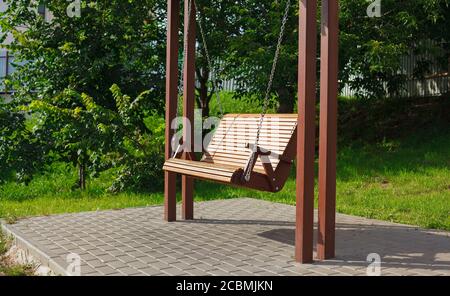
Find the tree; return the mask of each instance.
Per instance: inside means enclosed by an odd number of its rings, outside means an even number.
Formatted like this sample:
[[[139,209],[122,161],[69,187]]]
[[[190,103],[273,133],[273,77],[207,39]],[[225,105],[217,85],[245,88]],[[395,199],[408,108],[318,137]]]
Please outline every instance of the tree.
[[[1,31],[10,33],[15,37],[13,42],[8,48],[15,53],[16,61],[27,62],[20,67],[15,76],[14,85],[19,98],[37,95],[41,98],[50,97],[58,94],[66,88],[70,88],[80,93],[87,93],[96,99],[99,104],[105,107],[114,108],[114,102],[108,88],[116,82],[124,91],[132,96],[138,95],[142,90],[151,89],[155,90],[154,108],[163,109],[161,97],[164,89],[164,74],[162,66],[164,62],[164,29],[159,26],[163,18],[160,6],[161,1],[152,0],[138,1],[82,1],[81,17],[68,17],[67,12],[68,1],[62,0],[49,1],[45,4],[53,16],[50,22],[44,20],[36,11],[37,2],[26,0],[8,1],[8,8],[1,16]]]
[[[196,0],[198,10],[197,17],[197,40],[199,45],[198,54],[196,61],[196,73],[198,81],[196,100],[197,106],[202,109],[202,117],[208,117],[210,112],[209,104],[215,92],[215,86],[211,83],[210,78],[211,72],[216,72],[214,73],[220,81],[221,62],[225,61],[232,38],[238,33],[239,29],[233,22],[233,18],[228,17],[235,14],[235,11],[239,9],[239,1],[232,1],[228,0],[222,1]],[[205,47],[208,50],[214,69],[210,69],[208,62]],[[205,40],[203,39],[199,24],[203,29]]]
[[[33,175],[41,170],[46,164],[47,158],[43,156],[49,151],[46,151],[46,145],[40,141],[36,131],[31,130],[27,128],[25,115],[17,110],[17,106],[14,102],[6,103],[1,101],[1,96],[0,99],[0,183],[12,180],[27,184],[31,180]]]
[[[148,104],[151,92],[145,91],[133,99],[129,96],[123,94],[117,85],[113,85],[110,90],[115,102],[115,110],[103,107],[96,103],[94,99],[86,94],[79,94],[72,90],[67,89],[52,100],[34,100],[22,110],[36,115],[33,130],[39,132],[52,131],[50,146],[52,150],[58,152],[57,159],[72,164],[78,168],[79,180],[77,186],[85,190],[87,177],[97,177],[99,173],[114,166],[122,168],[112,187],[116,191],[125,189],[125,184],[140,189],[144,186],[157,185],[155,181],[146,183],[149,176],[155,177],[161,170],[163,154],[159,147],[163,147],[163,140],[153,135],[158,136],[158,130],[151,131],[145,122],[149,114]],[[79,106],[75,108],[69,108],[75,102]],[[134,180],[140,178],[145,180]]]
[[[164,109],[164,44],[165,30],[161,25],[164,11],[161,6],[164,1],[146,0],[81,1],[81,15],[70,17],[67,13],[68,2],[64,0],[47,1],[46,6],[53,16],[50,22],[43,19],[37,12],[37,2],[28,0],[8,1],[8,9],[1,14],[0,23],[3,38],[8,34],[14,35],[14,42],[7,48],[14,52],[18,68],[17,72],[7,80],[8,87],[15,89],[15,102],[22,105],[21,110],[28,113],[35,123],[34,129],[40,143],[47,143],[46,150],[60,160],[69,161],[78,167],[79,175],[78,187],[84,189],[87,175],[95,176],[111,162],[106,160],[114,153],[120,153],[123,148],[122,142],[125,135],[118,131],[106,135],[101,129],[102,124],[107,124],[120,109],[110,87],[115,84],[132,98],[141,97],[145,92],[145,104],[141,104],[147,111],[151,110],[162,113]],[[117,124],[118,129],[124,125]],[[99,123],[100,118],[105,121]]]
[[[449,14],[450,4],[449,0],[425,0],[403,1],[387,0],[382,2],[380,17],[368,17],[365,13],[369,1],[361,0],[347,0],[341,2],[340,24],[341,28],[340,43],[340,78],[343,83],[348,83],[351,88],[360,91],[362,97],[383,97],[387,91],[392,94],[399,93],[402,85],[408,78],[403,71],[400,58],[408,55],[411,48],[417,56],[427,52],[439,59],[447,59],[449,55],[448,45],[450,41],[448,29],[450,18]],[[430,62],[422,59],[415,66],[415,75],[419,78],[425,73]],[[428,40],[435,41],[435,43],[423,42]]]
[[[341,0],[340,5],[340,65],[339,78],[341,87],[346,84],[358,91],[360,97],[384,97],[386,89],[391,93],[397,93],[407,77],[402,71],[400,58],[406,55],[411,48],[418,53],[428,52],[448,63],[449,53],[449,0],[424,0],[404,1],[388,0],[382,1],[382,16],[372,18],[367,16],[367,7],[374,1],[364,0]],[[264,1],[244,0],[240,2],[241,8],[228,18],[235,20],[235,26],[239,27],[239,34],[233,36],[226,60],[228,77],[236,79],[240,87],[237,93],[238,98],[252,93],[262,98],[267,83],[276,43],[280,28],[280,22],[286,0],[282,1],[262,0]],[[298,33],[298,2],[293,0],[276,77],[273,86],[273,94],[278,98],[279,104],[278,112],[293,112],[296,98],[297,81]],[[422,60],[416,65],[416,76],[427,70],[423,67],[428,61]],[[435,40],[437,45],[425,46],[424,40]],[[444,48],[444,52],[437,48]]]

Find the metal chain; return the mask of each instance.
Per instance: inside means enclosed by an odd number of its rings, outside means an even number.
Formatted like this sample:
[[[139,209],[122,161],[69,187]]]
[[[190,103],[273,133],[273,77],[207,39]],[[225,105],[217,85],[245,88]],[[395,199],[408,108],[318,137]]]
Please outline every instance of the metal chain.
[[[276,49],[273,63],[265,95],[264,99],[263,108],[261,114],[254,146],[253,145],[253,150],[249,160],[247,164],[250,164],[254,162],[256,155],[255,153],[258,148],[259,141],[262,128],[265,116],[267,112],[269,104],[269,100],[275,74],[278,62],[281,49],[282,41],[284,36],[286,25],[289,15],[291,0],[287,0],[287,3],[282,21],[282,23]],[[250,181],[252,170],[247,169],[244,177],[247,182]]]
[[[221,119],[224,115],[223,108],[220,97],[220,93],[219,88],[216,77],[218,73],[214,71],[214,69],[210,56],[206,40],[205,33],[203,28],[201,16],[199,19],[198,23],[202,40],[208,66],[210,70],[211,75],[211,79],[213,86],[213,90],[216,96],[220,114]],[[199,12],[196,1],[194,0],[195,10]]]
[[[190,30],[191,21],[190,20],[192,12],[191,0],[185,0],[188,1],[188,21],[186,33],[183,38],[183,57],[181,69],[181,73],[179,76],[179,92],[180,94],[183,90],[184,84],[183,76],[183,72],[185,65],[185,57],[187,53],[188,41]]]

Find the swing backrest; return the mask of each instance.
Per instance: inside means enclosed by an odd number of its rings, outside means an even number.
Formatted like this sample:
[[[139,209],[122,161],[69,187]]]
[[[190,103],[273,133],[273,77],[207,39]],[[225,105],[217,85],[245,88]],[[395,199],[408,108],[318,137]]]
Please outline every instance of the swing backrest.
[[[252,151],[247,146],[247,144],[254,144],[260,119],[260,114],[229,114],[224,116],[216,130],[210,142],[205,151],[202,161],[219,164],[230,165],[243,168],[246,164]],[[291,146],[288,150],[288,145],[295,145],[296,141],[292,141],[293,136],[296,132],[298,116],[297,114],[267,114],[264,119],[262,127],[258,146],[279,155],[284,155],[286,151],[293,151]],[[263,164],[259,158],[254,170],[264,172]],[[279,158],[270,158],[272,166],[275,170],[280,162]]]

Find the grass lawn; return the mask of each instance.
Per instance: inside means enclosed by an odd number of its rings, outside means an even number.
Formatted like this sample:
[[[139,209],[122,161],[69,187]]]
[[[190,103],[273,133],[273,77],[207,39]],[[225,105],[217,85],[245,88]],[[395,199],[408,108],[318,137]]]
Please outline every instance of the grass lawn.
[[[450,129],[446,126],[425,130],[399,140],[370,145],[366,144],[340,148],[338,156],[337,191],[337,211],[342,213],[408,224],[419,225],[423,227],[450,230]],[[76,175],[74,169],[57,166],[52,173],[36,177],[28,187],[11,183],[0,186],[0,217],[12,221],[23,216],[46,215],[58,213],[117,209],[161,204],[163,200],[163,193],[134,193],[128,192],[112,195],[105,192],[111,180],[111,173],[105,173],[98,179],[92,181],[87,191],[71,190],[71,186],[75,183]],[[238,189],[200,181],[196,183],[196,200],[209,200],[222,198],[251,197],[290,204],[295,203],[295,180],[293,175],[282,192],[275,194],[264,193],[242,189]]]

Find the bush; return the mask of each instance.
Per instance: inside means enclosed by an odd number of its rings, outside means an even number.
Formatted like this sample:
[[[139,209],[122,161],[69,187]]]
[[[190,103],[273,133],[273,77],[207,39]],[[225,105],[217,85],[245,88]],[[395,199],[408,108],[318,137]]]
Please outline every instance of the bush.
[[[408,98],[387,98],[375,100],[353,99],[340,98],[339,103],[339,120],[338,124],[339,132],[339,139],[341,143],[350,143],[355,141],[376,142],[381,142],[385,140],[393,139],[415,133],[419,130],[434,125],[438,126],[442,123],[447,126],[450,122],[450,98],[448,94],[440,97]]]
[[[109,190],[115,193],[127,190],[138,191],[158,191],[162,189],[164,180],[162,168],[164,160],[165,124],[164,118],[156,114],[152,114],[144,119],[145,125],[150,133],[136,137],[136,142],[130,142],[127,146],[128,154],[122,160],[123,165]]]
[[[17,109],[16,103],[2,103],[0,97],[0,183],[12,180],[22,183],[27,184],[31,181],[33,174],[37,173],[45,164],[45,145],[40,141],[38,133],[29,129],[27,123],[25,115]]]

